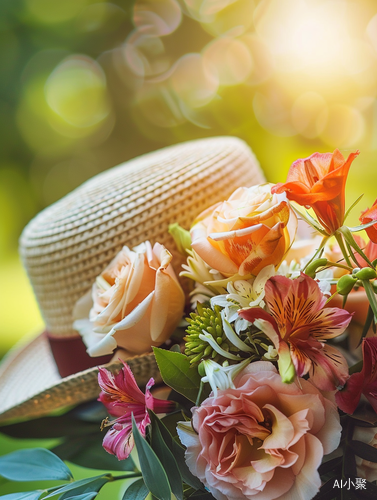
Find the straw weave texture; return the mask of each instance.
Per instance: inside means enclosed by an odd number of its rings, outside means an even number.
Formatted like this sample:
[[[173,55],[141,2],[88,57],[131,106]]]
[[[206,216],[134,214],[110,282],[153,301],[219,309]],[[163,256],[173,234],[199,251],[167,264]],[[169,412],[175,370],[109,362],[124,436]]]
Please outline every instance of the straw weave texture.
[[[132,247],[146,240],[163,243],[174,255],[174,243],[167,231],[170,223],[177,222],[187,229],[198,214],[211,205],[227,198],[238,186],[250,186],[264,182],[264,177],[252,152],[243,141],[230,137],[219,137],[188,142],[147,154],[98,175],[41,213],[27,225],[21,237],[20,252],[49,332],[56,336],[78,335],[72,328],[72,312],[75,304],[91,287],[96,278],[125,244]],[[0,366],[0,421],[16,418],[43,416],[58,408],[90,400],[98,396],[97,367],[60,379],[45,335],[41,335],[33,341],[11,352]],[[127,359],[140,386],[145,385],[150,377],[161,380],[153,354],[149,353]],[[112,370],[119,370],[122,365],[117,361],[106,365]],[[182,260],[175,255],[175,267],[178,274]]]
[[[58,408],[81,403],[97,398],[100,392],[98,381],[98,368],[92,368],[62,379],[58,372],[50,351],[46,335],[40,335],[30,343],[10,354],[0,366],[0,389],[1,405],[0,422],[16,418],[26,417],[30,418],[45,415]],[[139,384],[143,388],[152,376],[157,384],[161,379],[153,353],[149,353],[144,355],[132,357],[126,360]],[[122,365],[118,360],[104,365],[115,374],[121,369]]]
[[[188,229],[193,220],[202,210],[227,197],[240,185],[250,186],[264,181],[263,176],[251,151],[242,141],[234,138],[222,137],[184,143],[142,156],[96,176],[64,198],[42,212],[25,228],[20,241],[20,252],[48,330],[58,336],[77,334],[72,328],[72,312],[74,305],[90,288],[96,278],[125,244],[132,247],[146,240],[163,244],[174,254],[175,246],[167,231],[170,223],[177,222]],[[179,273],[181,260],[177,258],[175,262]]]

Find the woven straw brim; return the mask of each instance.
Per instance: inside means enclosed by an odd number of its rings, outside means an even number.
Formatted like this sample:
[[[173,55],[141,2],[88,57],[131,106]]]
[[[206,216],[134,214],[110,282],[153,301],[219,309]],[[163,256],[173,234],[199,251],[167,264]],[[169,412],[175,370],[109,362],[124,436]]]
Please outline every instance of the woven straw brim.
[[[25,229],[21,238],[20,252],[49,332],[56,336],[78,335],[72,328],[72,311],[77,300],[86,294],[97,277],[125,244],[132,247],[146,240],[163,244],[174,254],[174,243],[167,231],[170,223],[177,222],[187,229],[201,211],[229,196],[237,187],[254,185],[265,181],[255,156],[243,141],[229,136],[187,142],[136,158],[95,177],[55,204],[41,212]],[[45,337],[38,337],[33,342],[10,353],[0,367],[0,420],[43,416],[58,408],[90,400],[98,396],[97,369],[90,369],[63,379],[59,376]],[[157,380],[160,376],[152,353],[127,359],[141,387],[153,376]],[[178,275],[181,260],[175,253],[174,258]],[[120,369],[119,363],[111,363],[111,370]]]
[[[92,368],[62,379],[58,372],[45,334],[41,334],[29,343],[15,349],[9,353],[0,366],[0,392],[2,413],[0,415],[0,422],[17,419],[42,417],[49,414],[54,410],[81,403],[97,398],[100,392],[98,381],[98,368]],[[157,384],[162,381],[153,352],[139,356],[133,356],[126,360],[141,387],[144,387],[152,376]],[[117,359],[103,366],[116,373],[123,367],[122,363]]]
[[[78,335],[72,328],[73,319],[72,312],[75,304],[90,288],[97,277],[124,245],[135,246],[147,240],[165,245],[174,254],[173,265],[179,273],[181,260],[174,252],[175,245],[168,231],[169,224],[177,222],[187,229],[201,211],[219,201],[224,200],[240,185],[249,186],[263,182],[263,175],[253,154],[243,141],[229,136],[188,142],[147,154],[100,174],[84,184],[67,196],[42,212],[25,228],[20,241],[20,252],[48,330],[51,334],[61,336]]]

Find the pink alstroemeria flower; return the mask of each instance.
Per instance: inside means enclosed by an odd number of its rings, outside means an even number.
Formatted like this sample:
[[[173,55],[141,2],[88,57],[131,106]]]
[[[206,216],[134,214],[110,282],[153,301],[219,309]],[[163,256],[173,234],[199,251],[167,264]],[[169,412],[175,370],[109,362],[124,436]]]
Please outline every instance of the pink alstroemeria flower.
[[[104,426],[112,425],[112,427],[107,433],[103,441],[103,447],[109,453],[117,456],[118,460],[122,460],[127,458],[132,450],[134,443],[132,432],[132,415],[133,415],[140,433],[145,437],[146,431],[146,426],[151,422],[147,410],[149,409],[157,413],[167,413],[175,408],[175,403],[170,401],[162,400],[153,397],[150,390],[154,383],[154,378],[150,379],[146,386],[145,395],[138,387],[131,370],[125,362],[122,370],[116,375],[112,374],[109,370],[99,367],[98,381],[102,391],[98,399],[105,405],[110,415],[117,417],[116,419],[110,422],[104,421]]]
[[[349,414],[353,413],[357,407],[363,393],[377,414],[377,337],[370,338],[365,338],[362,343],[363,361],[363,367],[361,372],[353,373],[348,380],[344,389],[336,393],[335,398],[337,404],[340,409]]]
[[[292,279],[282,276],[276,276],[269,279],[265,286],[265,300],[269,313],[260,308],[253,308],[239,311],[240,316],[253,323],[258,319],[258,325],[272,341],[279,354],[279,371],[284,382],[291,383],[296,375],[300,377],[309,373],[312,382],[321,390],[330,391],[344,385],[348,377],[348,367],[345,359],[336,348],[326,344],[326,340],[336,337],[342,333],[351,321],[352,315],[344,309],[324,307],[327,299],[323,295],[316,281],[302,273],[300,277]]]

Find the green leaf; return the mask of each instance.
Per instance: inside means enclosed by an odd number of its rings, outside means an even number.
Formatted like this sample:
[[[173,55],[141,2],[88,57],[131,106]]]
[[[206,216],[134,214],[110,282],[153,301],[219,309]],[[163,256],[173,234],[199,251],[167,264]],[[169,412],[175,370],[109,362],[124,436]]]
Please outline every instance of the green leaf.
[[[153,412],[150,412],[152,426],[151,437],[151,444],[152,448],[155,452],[166,472],[172,492],[178,500],[183,500],[183,487],[181,474],[176,461],[166,442],[164,440],[161,434],[158,423],[157,424],[158,418]]]
[[[123,500],[145,500],[149,492],[148,488],[146,486],[143,479],[141,478],[132,483],[127,489],[122,499]]]
[[[49,417],[44,417],[23,422],[7,425],[0,425],[0,432],[12,437],[21,438],[35,438],[39,439],[72,436],[93,433],[98,430],[98,422],[105,418],[107,413],[103,411],[103,404],[97,403],[97,405],[91,404],[91,413],[97,420],[87,420],[83,419],[81,414],[85,412],[86,417],[89,412],[88,404],[82,405],[62,415]],[[101,409],[96,405],[102,406]]]
[[[40,448],[20,450],[0,457],[0,475],[9,480],[16,481],[56,480],[71,480],[73,476],[70,471],[61,459],[48,450]]]
[[[377,222],[376,220],[374,220],[370,222],[365,224],[353,227],[348,227],[349,231],[354,232],[358,232],[363,230],[376,224]]]
[[[295,211],[296,215],[302,219],[315,229],[317,231],[324,236],[328,236],[326,232],[324,230],[319,224],[317,220],[315,219],[306,211],[306,213],[301,212],[297,207],[292,205],[292,203],[290,203],[291,208]]]
[[[103,437],[98,428],[96,433],[92,435],[73,436],[68,438],[51,450],[63,460],[67,460],[83,467],[102,470],[125,471],[135,471],[135,465],[131,457],[120,461],[114,456],[109,454],[103,449],[102,444]]]
[[[361,441],[356,440],[352,440],[348,443],[350,447],[356,455],[365,460],[377,463],[377,449],[372,446]]]
[[[169,350],[172,352],[176,352],[181,353],[180,346],[177,344],[173,344],[171,348]]]
[[[177,423],[178,421],[182,421],[184,418],[181,411],[177,411],[170,414],[164,416],[160,419],[159,419],[164,425],[172,437],[177,436],[177,430],[176,432]]]
[[[86,493],[98,492],[104,484],[105,484],[110,480],[111,476],[109,475],[102,475],[84,479],[67,484],[47,495],[44,499],[52,497],[56,495],[61,495],[60,500],[71,498],[71,497]]]
[[[367,315],[365,322],[360,339],[358,344],[357,347],[359,347],[363,339],[364,338],[365,338],[374,319],[374,314],[372,309],[370,305],[369,304]]]
[[[351,233],[350,229],[344,225],[336,231],[343,235],[344,239],[349,246],[355,249],[358,254],[372,267],[372,264],[369,259],[364,253],[356,242],[354,238]],[[357,261],[354,256],[352,251],[350,251],[350,256],[355,260],[357,265],[358,265]],[[338,233],[335,233],[335,237],[336,235]]]
[[[132,416],[132,427],[133,435],[143,477],[145,483],[150,492],[157,498],[160,500],[171,500],[171,491],[167,475],[161,463],[149,444],[141,435],[134,419]]]
[[[153,349],[160,372],[164,382],[176,391],[183,395],[191,401],[195,403],[199,390],[201,378],[196,368],[191,367],[188,358],[183,354],[154,347]]]
[[[42,490],[38,490],[36,491],[23,492],[17,493],[13,493],[1,496],[0,495],[0,499],[5,500],[38,500],[44,491]]]
[[[85,493],[73,496],[66,497],[65,496],[66,500],[91,500],[95,498],[98,494],[98,492],[89,492]]]
[[[178,223],[174,223],[169,225],[168,230],[169,234],[173,237],[175,243],[178,251],[179,252],[186,257],[187,255],[186,250],[191,250],[191,239],[190,232],[181,227]]]
[[[155,422],[158,426],[161,433],[163,439],[171,451],[175,459],[181,474],[183,480],[186,484],[190,486],[196,490],[204,490],[204,487],[200,480],[190,472],[186,463],[185,458],[185,449],[177,443],[168,429],[162,421],[151,412],[151,419],[155,418]]]
[[[356,426],[367,427],[377,427],[377,416],[374,410],[370,407],[369,403],[365,402],[358,405],[356,411],[351,415],[346,416],[355,421]]]
[[[346,212],[344,217],[344,221],[346,220],[348,216],[351,211],[358,203],[362,198],[365,195],[363,194],[359,196],[354,203],[350,206]]]
[[[210,492],[203,492],[201,491],[197,492],[197,491],[195,492],[189,496],[190,499],[195,500],[210,500],[214,499],[214,498]]]

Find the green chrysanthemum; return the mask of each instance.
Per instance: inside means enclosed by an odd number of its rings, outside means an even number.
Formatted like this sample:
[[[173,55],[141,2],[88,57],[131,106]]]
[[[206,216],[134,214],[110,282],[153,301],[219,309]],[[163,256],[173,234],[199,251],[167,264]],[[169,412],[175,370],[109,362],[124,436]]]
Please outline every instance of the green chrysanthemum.
[[[234,331],[231,325],[221,317],[221,307],[217,306],[212,309],[202,304],[197,304],[197,313],[191,313],[187,320],[189,324],[184,339],[186,343],[185,348],[185,354],[189,357],[191,365],[198,365],[202,360],[211,359],[221,364],[238,362],[249,357],[253,360],[260,360],[269,350],[269,346],[271,343],[267,337],[261,332],[252,327],[238,336]]]

